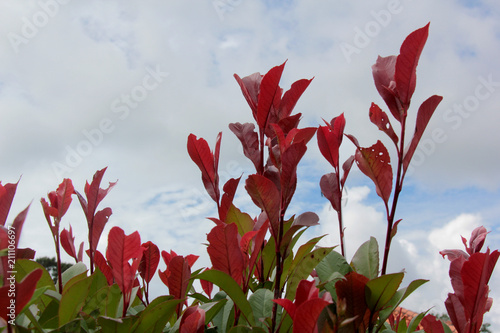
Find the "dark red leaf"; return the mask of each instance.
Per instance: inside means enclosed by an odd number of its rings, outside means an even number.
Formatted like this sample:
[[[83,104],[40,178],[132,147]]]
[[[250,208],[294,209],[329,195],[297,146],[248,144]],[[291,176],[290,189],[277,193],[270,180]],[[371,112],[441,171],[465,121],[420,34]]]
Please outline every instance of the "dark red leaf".
[[[17,250],[17,248],[23,227],[25,221],[31,204],[29,204],[26,208],[17,215],[12,224],[12,226],[15,230],[16,231],[15,236],[15,246]]]
[[[431,314],[427,314],[422,320],[420,323],[426,333],[444,333],[444,330],[442,322],[435,317],[435,316]]]
[[[334,173],[329,173],[322,176],[320,181],[320,185],[321,191],[325,198],[329,200],[334,210],[338,212],[341,206],[341,198],[342,196],[339,184],[338,183],[337,175]]]
[[[140,234],[136,231],[129,235],[125,235],[124,231],[118,227],[113,227],[108,234],[108,244],[106,254],[108,262],[112,269],[113,278],[120,288],[124,296],[129,295],[132,289],[136,274],[143,252],[141,245]],[[128,263],[132,260],[132,264]]]
[[[218,204],[220,195],[218,185],[218,180],[217,171],[215,168],[215,159],[213,154],[210,150],[208,143],[203,138],[197,139],[196,135],[190,134],[188,137],[188,141],[187,146],[189,155],[193,161],[199,168],[202,174],[202,180],[205,188],[212,199]]]
[[[451,294],[451,292],[445,302],[445,306],[448,314],[453,325],[459,332],[466,332],[467,320],[464,315],[464,308],[462,304],[456,294]]]
[[[296,188],[297,182],[297,168],[298,164],[304,155],[307,149],[306,145],[303,141],[293,144],[284,151],[281,157],[281,175],[280,180],[283,199],[283,207],[280,209],[284,210],[287,208],[292,198]]]
[[[416,84],[416,70],[421,53],[427,40],[429,24],[428,24],[422,28],[418,29],[407,36],[400,49],[400,53],[397,58],[395,72],[396,89],[403,108],[407,110],[410,104],[411,98],[414,92]]]
[[[376,88],[380,95],[384,100],[390,111],[397,121],[401,122],[401,112],[396,95],[393,89],[395,88],[395,72],[397,56],[382,57],[378,56],[376,63],[372,67],[372,72]]]
[[[244,155],[251,160],[255,167],[257,172],[260,172],[261,165],[261,161],[259,143],[258,135],[255,131],[255,125],[250,123],[241,124],[239,123],[229,123],[229,129],[235,134],[242,144],[243,150]]]
[[[187,308],[183,314],[180,324],[179,331],[181,333],[203,333],[205,330],[205,311],[196,305],[191,307]]]
[[[204,292],[206,293],[209,298],[211,298],[211,294],[213,289],[213,283],[209,281],[204,280],[200,280],[200,283]],[[209,269],[205,269],[205,271],[207,270]]]
[[[366,302],[365,287],[369,279],[361,274],[354,272],[350,272],[344,277],[346,278],[335,283],[335,286],[339,303],[345,304],[345,313],[346,319],[355,318],[353,322],[346,326],[352,328],[351,332],[364,332],[368,327],[370,315],[370,311]]]
[[[246,181],[246,189],[255,204],[265,212],[271,224],[271,230],[275,238],[278,234],[278,232],[280,217],[280,206],[281,198],[280,193],[274,183],[266,177],[256,174],[250,175]]]
[[[244,261],[238,238],[238,229],[235,223],[231,223],[231,224],[215,226],[207,236],[207,239],[209,243],[207,250],[214,269],[221,271],[231,276],[238,284],[242,283],[243,276],[242,275],[244,267]]]
[[[382,111],[378,105],[374,103],[372,103],[370,108],[369,115],[371,122],[376,125],[382,131],[388,135],[397,147],[398,141],[398,137],[394,131],[387,115],[384,111]]]
[[[255,236],[254,241],[252,253],[248,262],[248,267],[250,271],[252,270],[258,258],[261,251],[262,245],[264,244],[265,236],[269,227],[269,222],[266,220],[260,227],[258,232]]]
[[[0,184],[0,225],[3,226],[5,225],[9,211],[15,195],[18,183],[8,183],[4,185]]]
[[[68,209],[72,201],[71,195],[74,193],[74,188],[70,179],[64,179],[56,191],[57,199],[58,218],[60,219],[64,216]]]
[[[293,83],[290,89],[284,93],[284,94],[279,107],[279,120],[289,116],[291,113],[297,102],[303,93],[307,88],[312,80],[313,79],[302,79]]]
[[[277,94],[281,95],[281,89],[279,86],[279,82],[286,62],[281,65],[274,67],[267,72],[263,77],[261,82],[260,87],[258,98],[257,112],[257,116],[256,120],[258,125],[261,129],[265,129],[267,126],[268,117],[275,100]]]
[[[75,192],[79,199],[83,209],[85,211],[88,223],[90,224],[95,214],[97,207],[107,194],[116,184],[116,182],[110,182],[108,188],[104,189],[100,188],[100,184],[107,167],[96,172],[93,177],[92,183],[90,185],[87,181],[85,187],[85,192],[87,199],[86,201],[76,190]]]
[[[376,187],[377,194],[383,199],[387,208],[392,189],[392,180],[393,176],[389,153],[381,141],[377,141],[377,143],[368,148],[358,147],[355,155],[355,159],[359,169],[373,181]]]
[[[411,143],[406,147],[403,162],[403,171],[405,174],[415,151],[424,132],[426,127],[436,108],[443,98],[440,96],[434,95],[422,103],[418,111],[417,116],[415,130]]]
[[[160,252],[158,248],[155,244],[150,241],[146,242],[141,245],[144,249],[144,251],[138,269],[141,277],[148,283],[150,282],[154,275],[157,269],[160,259]]]

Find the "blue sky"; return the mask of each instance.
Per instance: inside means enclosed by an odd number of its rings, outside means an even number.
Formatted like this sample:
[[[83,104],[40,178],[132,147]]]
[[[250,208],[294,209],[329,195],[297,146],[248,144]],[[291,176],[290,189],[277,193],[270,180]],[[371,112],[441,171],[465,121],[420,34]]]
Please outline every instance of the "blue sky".
[[[71,178],[79,192],[96,171],[108,165],[104,182],[120,180],[102,204],[114,210],[102,240],[111,226],[118,225],[130,233],[138,229],[144,241],[152,240],[162,249],[201,255],[200,266],[209,265],[203,244],[212,225],[205,217],[215,215],[213,204],[203,190],[199,172],[185,151],[189,132],[205,138],[213,147],[217,133],[223,130],[220,177],[246,177],[253,169],[241,153],[238,141],[228,129],[228,122],[252,122],[250,111],[233,76],[264,72],[288,59],[281,85],[286,90],[297,79],[315,77],[295,109],[303,114],[302,126],[316,126],[344,111],[347,123],[346,132],[356,135],[364,147],[380,138],[389,148],[390,144],[367,118],[371,101],[386,109],[373,84],[370,68],[378,56],[396,55],[403,40],[411,32],[431,22],[428,40],[421,57],[412,108],[414,115],[420,103],[435,93],[444,97],[422,139],[426,144],[417,152],[397,211],[402,219],[390,266],[394,270],[407,269],[409,279],[426,278],[432,279],[406,306],[421,311],[433,306],[441,313],[449,286],[447,274],[448,263],[437,252],[448,247],[461,247],[460,235],[467,237],[476,225],[484,225],[491,231],[486,242],[492,249],[500,248],[500,157],[498,152],[500,112],[500,5],[495,1],[378,1],[364,2],[211,0],[197,1],[89,1],[83,2],[55,0],[19,1],[3,1],[0,20],[2,34],[0,60],[0,155],[0,178],[3,183],[20,181],[10,218],[33,201],[22,238],[22,245],[34,247],[40,256],[53,254],[50,236],[39,202],[65,178]],[[347,184],[348,198],[345,209],[349,256],[371,236],[376,236],[383,247],[384,209],[370,181],[354,168]],[[312,139],[300,170],[298,190],[289,213],[313,210],[321,216],[321,226],[309,229],[308,238],[327,233],[323,244],[338,244],[337,225],[326,200],[319,195],[319,177],[331,171]],[[76,201],[63,222],[77,230],[77,241],[82,241],[86,226]],[[241,185],[235,202],[244,210],[256,211]],[[486,320],[500,327],[500,308],[496,300]],[[493,298],[500,299],[499,269],[490,283]],[[346,141],[340,155],[345,159],[353,152],[353,145]],[[409,129],[415,125],[410,115]]]

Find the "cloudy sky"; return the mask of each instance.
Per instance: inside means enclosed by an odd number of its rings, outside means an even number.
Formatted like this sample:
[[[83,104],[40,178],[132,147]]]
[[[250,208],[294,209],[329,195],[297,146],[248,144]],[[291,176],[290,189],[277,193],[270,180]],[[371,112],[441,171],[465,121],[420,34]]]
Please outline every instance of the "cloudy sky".
[[[294,111],[303,113],[302,126],[315,126],[344,112],[347,121],[346,132],[357,136],[362,146],[369,146],[379,139],[391,146],[367,117],[371,101],[386,109],[374,86],[370,68],[378,56],[396,55],[405,36],[431,21],[428,41],[420,59],[417,82],[408,127],[413,128],[415,114],[420,103],[435,93],[444,97],[428,127],[405,183],[397,218],[403,219],[393,246],[389,271],[407,271],[404,283],[420,277],[432,280],[405,303],[410,309],[444,312],[443,302],[449,290],[448,264],[437,252],[446,248],[461,248],[460,235],[468,237],[475,226],[484,225],[491,231],[486,242],[493,249],[500,248],[500,157],[497,145],[500,141],[500,4],[496,1],[346,1],[263,1],[235,0],[173,1],[70,1],[55,0],[23,1],[5,0],[0,11],[1,42],[0,65],[0,178],[3,183],[20,181],[9,219],[32,202],[20,245],[36,248],[38,256],[53,255],[53,245],[39,202],[65,178],[70,178],[79,192],[97,170],[108,166],[103,182],[119,181],[102,204],[114,209],[106,231],[118,224],[128,233],[138,230],[143,240],[153,240],[161,249],[200,255],[199,267],[209,265],[203,243],[213,223],[204,218],[215,215],[215,207],[203,190],[200,173],[187,154],[186,143],[190,132],[205,138],[213,148],[217,132],[223,131],[220,170],[222,180],[252,173],[252,165],[241,153],[237,138],[227,129],[228,122],[252,122],[250,111],[233,76],[264,72],[288,59],[280,85],[286,89],[298,79],[315,77]],[[355,168],[347,182],[345,213],[348,260],[363,241],[374,235],[383,247],[385,224],[384,208],[371,183]],[[313,210],[321,217],[321,226],[309,229],[305,237],[327,234],[321,245],[338,245],[337,225],[334,213],[320,193],[318,182],[322,174],[332,171],[320,154],[314,138],[299,170],[299,186],[289,214]],[[63,221],[63,226],[73,225],[78,242],[85,239],[85,221],[76,201]],[[486,321],[500,327],[500,276],[498,266],[490,284],[495,302]],[[235,204],[254,215],[257,211],[240,187]],[[346,141],[340,157],[346,159],[355,148]]]

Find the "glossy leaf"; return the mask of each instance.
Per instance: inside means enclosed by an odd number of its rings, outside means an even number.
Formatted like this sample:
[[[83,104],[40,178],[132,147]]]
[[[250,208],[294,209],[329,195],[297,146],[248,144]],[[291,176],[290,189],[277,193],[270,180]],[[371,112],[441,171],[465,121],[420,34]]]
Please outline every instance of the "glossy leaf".
[[[395,273],[391,274],[386,274],[371,280],[366,283],[366,296],[367,304],[370,309],[373,313],[382,310],[389,302],[393,298],[397,291],[404,277],[404,273]]]
[[[71,224],[70,227],[69,231],[65,229],[62,230],[60,234],[60,241],[61,245],[68,255],[69,255],[74,258],[76,262],[82,261],[83,259],[83,241],[81,244],[78,253],[76,251],[74,243],[75,237],[73,236]]]
[[[302,79],[297,81],[292,84],[290,89],[284,93],[284,94],[279,107],[279,119],[282,119],[290,115],[300,97],[310,84],[313,79]]]
[[[402,119],[399,102],[394,91],[395,87],[395,78],[394,80],[397,56],[382,57],[378,57],[375,64],[372,67],[372,71],[375,85],[378,92],[385,102],[395,119],[401,123]]]
[[[179,333],[203,333],[205,330],[205,311],[196,305],[197,306],[190,307],[185,311],[181,319]]]
[[[227,216],[228,210],[233,206],[232,204],[241,176],[238,178],[231,178],[224,184],[223,189],[224,193],[221,200],[219,211],[219,217],[221,221],[225,221]]]
[[[61,326],[67,323],[76,318],[79,313],[85,304],[94,275],[88,276],[90,277],[85,277],[70,285],[65,286],[60,303],[59,308],[59,325]]]
[[[175,312],[176,307],[183,301],[171,298],[167,296],[160,296],[151,302],[140,314],[139,318],[135,323],[133,333],[162,333],[167,322],[171,319]]]
[[[258,98],[261,82],[263,76],[259,73],[255,73],[248,76],[241,78],[235,73],[234,76],[239,85],[246,100],[252,110],[252,113],[255,119],[257,119],[257,108]]]
[[[170,262],[168,267],[170,275],[168,277],[168,286],[170,295],[174,296],[175,299],[184,299],[187,291],[187,289],[191,275],[190,267],[186,259],[182,256],[174,256]]]
[[[418,111],[415,130],[411,143],[406,147],[403,162],[403,171],[406,172],[415,151],[418,145],[428,123],[438,105],[443,98],[440,96],[434,95],[422,103]]]
[[[320,185],[321,191],[325,198],[329,200],[334,210],[338,212],[341,208],[341,195],[340,186],[338,182],[337,175],[334,173],[329,173],[322,176],[320,181]]]

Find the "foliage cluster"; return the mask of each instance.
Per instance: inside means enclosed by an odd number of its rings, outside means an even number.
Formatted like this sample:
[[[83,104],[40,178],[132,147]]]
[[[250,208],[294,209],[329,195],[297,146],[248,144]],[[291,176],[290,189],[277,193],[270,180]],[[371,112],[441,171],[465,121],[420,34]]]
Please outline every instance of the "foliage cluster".
[[[261,213],[253,218],[232,203],[242,177],[219,184],[218,168],[222,133],[217,136],[213,152],[205,139],[190,134],[187,141],[188,154],[201,171],[203,186],[216,205],[218,216],[209,218],[215,225],[207,235],[207,250],[212,267],[194,269],[198,256],[162,251],[150,241],[143,242],[137,231],[127,235],[119,226],[109,230],[105,254],[97,249],[103,231],[112,213],[111,208],[97,208],[116,183],[100,188],[106,168],[96,172],[91,183],[85,183],[83,194],[74,189],[71,179],[64,179],[57,189],[40,200],[54,241],[58,270],[56,284],[42,265],[33,260],[35,251],[17,247],[29,206],[16,217],[11,226],[6,227],[6,220],[18,184],[0,185],[0,276],[0,317],[5,331],[68,332],[336,332],[451,332],[450,326],[424,312],[408,321],[398,310],[402,302],[427,280],[416,280],[401,288],[404,272],[386,273],[391,243],[401,219],[396,219],[396,208],[408,166],[429,121],[442,97],[433,95],[421,104],[416,115],[416,125],[412,138],[406,138],[406,121],[412,96],[416,86],[416,67],[427,38],[429,25],[410,33],[402,44],[399,55],[378,58],[372,69],[375,85],[400,129],[398,136],[385,112],[373,102],[369,110],[370,120],[394,142],[396,161],[392,164],[388,150],[381,141],[364,148],[353,135],[344,134],[345,120],[343,113],[318,127],[299,128],[301,114],[292,114],[295,105],[313,79],[297,80],[286,93],[279,85],[285,64],[273,68],[264,75],[257,73],[244,77],[234,76],[252,112],[255,123],[231,123],[229,128],[241,142],[244,154],[256,169],[243,183],[246,191]],[[444,303],[457,332],[479,332],[485,312],[491,308],[492,300],[488,296],[488,282],[499,255],[498,250],[481,252],[487,232],[485,228],[476,228],[468,241],[463,238],[466,251],[444,250],[442,254],[450,259],[450,277],[454,291]],[[359,248],[349,263],[345,257],[341,200],[346,180],[354,163],[372,180],[386,210],[387,231],[381,264],[377,240],[372,237]],[[297,186],[297,168],[315,134],[320,151],[334,169],[319,180],[321,191],[338,214],[340,237],[340,252],[333,251],[333,247],[317,247],[320,237],[299,243],[299,239],[309,227],[317,225],[320,218],[312,212],[289,216],[287,212]],[[62,228],[61,221],[71,205],[74,195],[78,199],[88,225],[87,247],[83,241],[76,247],[72,228]],[[150,299],[150,282],[156,274],[168,289],[168,294]],[[338,150],[345,136],[355,145],[355,152],[341,164]],[[61,267],[61,246],[77,263],[63,273]],[[194,287],[194,280],[199,280],[202,291]],[[88,268],[83,262],[85,252],[89,259]],[[158,269],[162,259],[165,269]]]

